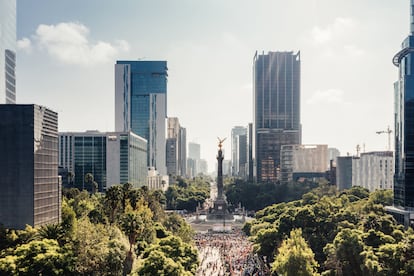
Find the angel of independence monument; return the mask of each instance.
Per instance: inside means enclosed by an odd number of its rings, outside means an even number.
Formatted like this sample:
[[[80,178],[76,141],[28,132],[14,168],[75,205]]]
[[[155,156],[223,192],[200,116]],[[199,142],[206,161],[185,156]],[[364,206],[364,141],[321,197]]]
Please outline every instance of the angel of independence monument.
[[[223,193],[223,174],[222,165],[224,157],[222,150],[223,143],[226,138],[222,139],[218,138],[219,142],[218,146],[219,148],[217,157],[218,163],[217,187],[217,196],[214,202],[213,209],[212,207],[207,215],[207,221],[211,221],[218,220],[223,221],[228,220],[232,220],[234,219],[233,215],[228,210],[227,202]]]

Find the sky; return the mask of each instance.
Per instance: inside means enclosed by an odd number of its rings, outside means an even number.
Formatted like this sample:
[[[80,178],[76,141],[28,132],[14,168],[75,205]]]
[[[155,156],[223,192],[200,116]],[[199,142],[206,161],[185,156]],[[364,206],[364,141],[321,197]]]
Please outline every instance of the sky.
[[[233,126],[246,126],[253,121],[252,64],[255,52],[282,51],[301,51],[301,116],[303,144],[325,144],[339,149],[342,155],[355,154],[357,144],[367,151],[387,150],[388,138],[386,134],[375,134],[390,126],[393,130],[393,84],[398,76],[398,70],[392,63],[392,58],[409,32],[409,0],[380,1],[376,0],[191,0],[17,0],[17,104],[34,103],[46,106],[59,113],[59,131],[114,130],[114,65],[117,60],[166,60],[168,65],[167,111],[168,117],[178,117],[182,126],[187,129],[187,142],[201,143],[201,157],[208,161],[210,171],[214,171],[218,137],[229,137],[224,143],[225,158],[230,159],[231,148],[230,137]]]

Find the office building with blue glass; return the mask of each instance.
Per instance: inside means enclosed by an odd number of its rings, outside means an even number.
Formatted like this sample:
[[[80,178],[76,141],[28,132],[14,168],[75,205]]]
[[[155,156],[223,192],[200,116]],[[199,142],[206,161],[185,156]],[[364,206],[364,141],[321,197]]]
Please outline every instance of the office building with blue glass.
[[[402,42],[402,49],[393,57],[393,64],[399,68],[398,80],[394,84],[394,95],[395,99],[394,104],[395,128],[395,155],[394,194],[394,204],[393,208],[388,208],[397,220],[407,226],[414,224],[414,19],[413,15],[414,11],[414,0],[411,0],[410,35]]]
[[[27,225],[36,226],[60,222],[61,212],[61,191],[58,179],[58,114],[50,109],[36,105],[0,104],[0,166],[1,170],[0,177],[0,224],[7,228],[24,229]]]
[[[0,104],[11,104],[16,103],[16,79],[15,75],[16,51],[16,0],[1,0],[0,3]]]
[[[166,129],[167,107],[167,61],[118,61],[115,65],[115,131],[131,131],[146,139],[148,143],[148,154],[147,167],[153,167],[162,175],[166,175]]]
[[[280,175],[280,153],[282,145],[297,144],[301,144],[300,101],[300,52],[271,52],[259,54],[255,53],[253,64],[253,85],[254,107],[254,139],[255,149],[254,153],[256,162],[256,174],[258,182],[278,182]]]

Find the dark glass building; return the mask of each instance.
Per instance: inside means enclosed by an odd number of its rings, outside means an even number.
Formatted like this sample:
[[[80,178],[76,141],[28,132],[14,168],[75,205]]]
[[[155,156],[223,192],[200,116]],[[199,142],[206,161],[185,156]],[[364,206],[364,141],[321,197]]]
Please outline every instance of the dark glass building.
[[[0,191],[0,223],[9,228],[24,229],[26,224],[36,226],[51,223],[58,223],[60,219],[61,201],[61,191],[58,179],[58,114],[44,107],[36,105],[21,105],[7,104],[0,106]]]
[[[279,177],[280,155],[281,146],[289,144],[301,144],[300,105],[300,52],[296,53],[290,52],[270,52],[267,54],[256,54],[253,63],[254,115],[254,135],[257,182],[276,182]]]
[[[131,131],[147,140],[148,142],[148,160],[147,165],[150,167],[155,167],[160,174],[166,174],[165,148],[166,144],[165,137],[167,105],[167,61],[117,61],[115,68],[115,127],[116,131]]]
[[[414,1],[411,0],[411,34],[402,42],[402,50],[397,53],[393,58],[393,62],[399,69],[399,79],[394,83],[395,91],[395,166],[394,189],[394,206],[414,211],[414,22],[413,24]]]

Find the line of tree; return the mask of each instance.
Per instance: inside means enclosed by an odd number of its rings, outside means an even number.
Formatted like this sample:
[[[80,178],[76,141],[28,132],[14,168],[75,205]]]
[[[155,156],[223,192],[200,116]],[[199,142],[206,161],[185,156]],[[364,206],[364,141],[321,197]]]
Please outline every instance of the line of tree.
[[[191,179],[185,179],[177,176],[176,182],[172,186],[171,184],[165,193],[166,201],[166,205],[167,209],[180,210],[186,210],[189,212],[195,212],[197,207],[198,206],[202,206],[206,200],[210,197],[210,181],[211,181],[208,177],[204,176],[202,177],[198,177]]]
[[[302,183],[294,182],[282,184],[268,183],[258,183],[250,182],[239,179],[232,179],[225,179],[225,186],[224,186],[226,197],[229,203],[234,206],[238,206],[240,204],[248,210],[257,211],[276,203],[287,202],[300,199],[302,195],[319,186],[319,183],[313,182],[308,182]]]
[[[90,194],[86,191],[71,189],[65,191],[62,206],[62,223],[45,225],[39,228],[33,228],[29,226],[24,230],[15,230],[0,228],[0,275],[137,275],[194,275],[198,265],[196,248],[192,243],[193,232],[190,226],[177,214],[168,214],[164,212],[165,196],[161,191],[150,191],[145,187],[134,189],[128,184],[112,186],[103,194]]]
[[[327,191],[322,187],[304,195],[302,199],[286,203],[275,204],[256,212],[256,220],[246,224],[244,230],[253,242],[255,251],[268,263],[275,275],[395,275],[414,275],[414,231],[410,228],[406,231],[403,226],[396,223],[393,217],[385,212],[384,206],[392,204],[392,191],[382,190],[371,193],[359,186],[340,193],[332,194],[332,190]]]

